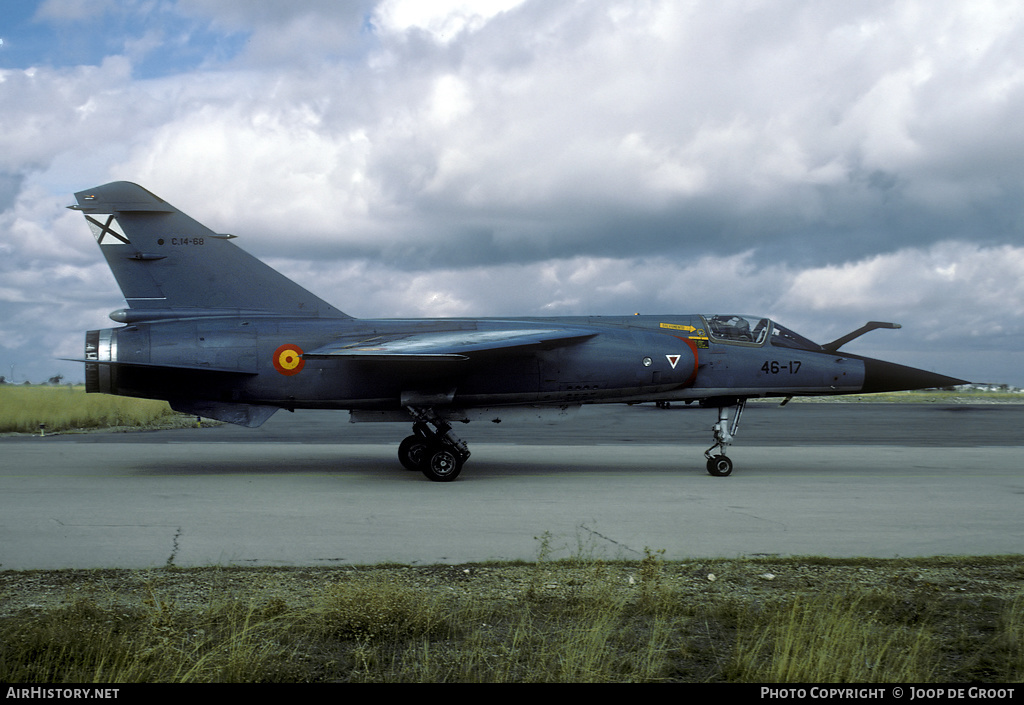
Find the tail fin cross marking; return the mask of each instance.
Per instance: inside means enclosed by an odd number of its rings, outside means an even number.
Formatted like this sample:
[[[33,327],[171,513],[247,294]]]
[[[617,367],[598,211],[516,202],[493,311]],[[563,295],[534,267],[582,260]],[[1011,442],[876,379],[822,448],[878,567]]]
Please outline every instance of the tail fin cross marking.
[[[129,239],[121,232],[114,215],[110,215],[107,219],[106,224],[102,223],[89,215],[84,215],[99,245],[108,244],[119,244],[117,243],[104,243],[105,236],[109,235],[121,244],[130,244]]]

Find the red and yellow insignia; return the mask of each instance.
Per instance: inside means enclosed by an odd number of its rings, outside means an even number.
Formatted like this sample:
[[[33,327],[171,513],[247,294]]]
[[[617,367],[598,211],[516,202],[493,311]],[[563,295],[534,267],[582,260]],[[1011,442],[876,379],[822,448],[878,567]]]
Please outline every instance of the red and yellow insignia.
[[[281,374],[287,376],[291,376],[299,373],[304,367],[305,361],[302,357],[303,351],[297,345],[291,344],[284,344],[277,348],[273,355],[273,364],[275,369]]]

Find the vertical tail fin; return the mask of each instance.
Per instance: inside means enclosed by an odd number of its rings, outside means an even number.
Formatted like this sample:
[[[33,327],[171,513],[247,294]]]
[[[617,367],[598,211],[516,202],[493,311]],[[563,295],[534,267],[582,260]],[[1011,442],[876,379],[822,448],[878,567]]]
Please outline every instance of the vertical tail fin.
[[[83,213],[131,310],[122,317],[136,320],[185,315],[213,310],[256,311],[314,317],[350,318],[345,314],[230,242],[234,236],[217,234],[140,186],[127,182],[114,182],[75,194],[78,205],[69,207]]]

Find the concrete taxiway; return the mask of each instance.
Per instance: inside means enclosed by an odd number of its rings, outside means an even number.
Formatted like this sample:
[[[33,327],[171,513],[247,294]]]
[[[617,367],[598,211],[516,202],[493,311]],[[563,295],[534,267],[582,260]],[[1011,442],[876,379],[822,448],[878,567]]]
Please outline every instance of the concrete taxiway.
[[[459,432],[470,441],[473,456],[456,483],[433,483],[398,466],[394,448],[408,429],[395,425],[348,425],[333,414],[280,414],[263,429],[216,428],[144,433],[0,439],[0,569],[254,565],[426,564],[536,558],[542,534],[557,557],[579,552],[611,559],[641,557],[645,549],[664,550],[666,559],[769,554],[879,557],[1019,553],[1024,545],[1024,442],[1019,438],[1024,406],[909,408],[897,405],[805,405],[787,412],[750,409],[731,456],[737,465],[731,478],[711,478],[702,467],[714,410],[607,407],[588,412],[569,424],[497,430],[471,426]],[[881,429],[903,429],[903,443],[894,443]]]

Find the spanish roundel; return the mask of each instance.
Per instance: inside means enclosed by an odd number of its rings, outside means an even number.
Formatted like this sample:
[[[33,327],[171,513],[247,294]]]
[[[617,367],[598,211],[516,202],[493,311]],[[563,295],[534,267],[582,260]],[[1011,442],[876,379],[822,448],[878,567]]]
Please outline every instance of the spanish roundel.
[[[303,352],[297,345],[291,344],[284,344],[277,348],[273,356],[273,366],[281,375],[290,376],[297,374],[303,369],[305,362],[302,356]]]

